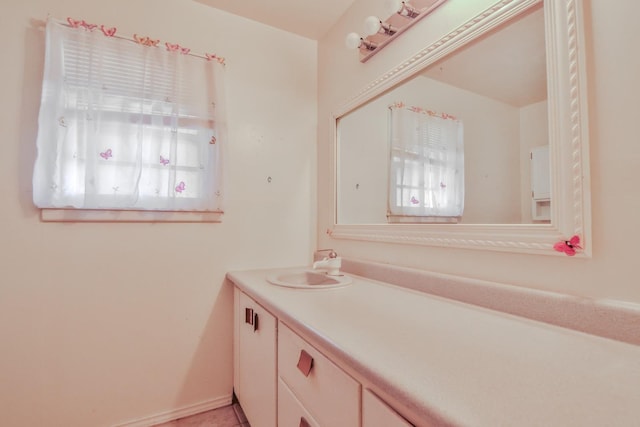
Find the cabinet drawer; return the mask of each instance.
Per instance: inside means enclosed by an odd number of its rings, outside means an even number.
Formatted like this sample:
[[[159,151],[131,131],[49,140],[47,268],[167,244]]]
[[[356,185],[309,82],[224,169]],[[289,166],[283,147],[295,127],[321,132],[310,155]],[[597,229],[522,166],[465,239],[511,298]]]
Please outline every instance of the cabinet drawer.
[[[332,427],[358,427],[360,422],[360,384],[354,380],[281,322],[278,328],[278,372],[284,382],[303,405],[321,426]],[[309,366],[308,375],[303,373]]]
[[[319,425],[311,415],[306,410],[297,399],[280,377],[278,383],[278,424],[283,427],[319,427]]]

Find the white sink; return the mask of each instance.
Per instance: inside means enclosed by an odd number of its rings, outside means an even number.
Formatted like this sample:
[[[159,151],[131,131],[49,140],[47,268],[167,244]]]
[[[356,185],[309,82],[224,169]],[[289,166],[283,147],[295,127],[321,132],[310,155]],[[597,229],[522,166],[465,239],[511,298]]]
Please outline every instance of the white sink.
[[[330,276],[323,272],[308,270],[289,270],[270,274],[265,278],[269,283],[280,286],[296,288],[313,289],[332,288],[345,286],[351,283],[351,278],[344,275],[334,276]]]

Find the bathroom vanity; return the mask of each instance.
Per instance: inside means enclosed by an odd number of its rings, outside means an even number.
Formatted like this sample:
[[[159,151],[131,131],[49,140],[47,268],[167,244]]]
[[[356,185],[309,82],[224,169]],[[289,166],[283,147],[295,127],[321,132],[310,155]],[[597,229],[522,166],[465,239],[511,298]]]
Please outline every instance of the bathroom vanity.
[[[459,426],[556,426],[637,425],[640,415],[640,346],[573,330],[349,273],[351,283],[317,289],[273,285],[265,279],[279,272],[298,274],[304,267],[282,270],[260,270],[228,273],[227,277],[234,286],[235,298],[234,389],[252,426],[308,426],[373,427],[454,425]]]

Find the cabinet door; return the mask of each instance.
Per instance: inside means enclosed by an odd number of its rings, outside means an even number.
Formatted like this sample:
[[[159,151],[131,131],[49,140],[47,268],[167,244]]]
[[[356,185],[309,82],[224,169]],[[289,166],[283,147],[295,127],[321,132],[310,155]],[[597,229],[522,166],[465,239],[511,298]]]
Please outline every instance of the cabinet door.
[[[533,200],[542,200],[550,198],[550,170],[549,147],[547,144],[546,146],[536,147],[531,150],[531,178],[532,196]]]
[[[234,381],[234,390],[248,420],[252,427],[276,427],[276,394],[277,386],[276,363],[276,331],[277,325],[276,318],[236,287],[235,292],[235,341],[234,348],[236,353],[234,357],[235,370]]]
[[[531,152],[531,185],[532,189],[531,196],[532,220],[550,220],[551,216],[550,169],[549,165],[550,161],[549,156],[549,145],[545,146],[533,148]]]
[[[368,390],[364,390],[363,393],[362,403],[363,407],[362,420],[362,427],[411,427],[412,425],[399,415],[391,408],[374,394]]]

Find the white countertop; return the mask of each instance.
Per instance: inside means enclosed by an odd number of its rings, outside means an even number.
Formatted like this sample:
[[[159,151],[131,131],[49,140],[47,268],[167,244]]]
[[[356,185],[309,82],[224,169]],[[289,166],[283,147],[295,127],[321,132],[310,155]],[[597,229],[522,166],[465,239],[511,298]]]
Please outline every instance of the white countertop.
[[[419,426],[434,422],[463,426],[640,426],[640,347],[486,309],[351,275],[353,284],[340,288],[311,290],[280,287],[268,283],[264,278],[278,269],[231,272],[227,277],[264,307],[299,332],[360,381],[369,385],[413,423]]]

